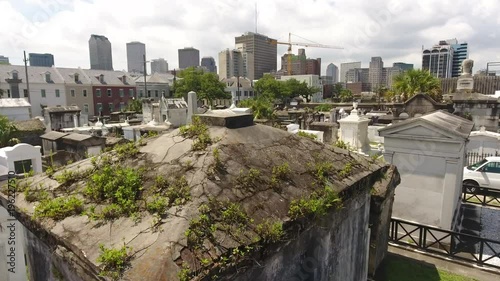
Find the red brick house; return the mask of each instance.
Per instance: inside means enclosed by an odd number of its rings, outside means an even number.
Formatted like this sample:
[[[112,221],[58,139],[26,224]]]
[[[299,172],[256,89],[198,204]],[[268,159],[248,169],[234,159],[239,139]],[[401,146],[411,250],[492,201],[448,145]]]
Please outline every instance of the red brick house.
[[[128,75],[128,73],[121,71],[89,70],[85,70],[86,75],[92,80],[92,90],[95,114],[95,116],[100,116],[109,115],[113,112],[124,110],[127,105],[136,95],[136,87],[134,79]]]

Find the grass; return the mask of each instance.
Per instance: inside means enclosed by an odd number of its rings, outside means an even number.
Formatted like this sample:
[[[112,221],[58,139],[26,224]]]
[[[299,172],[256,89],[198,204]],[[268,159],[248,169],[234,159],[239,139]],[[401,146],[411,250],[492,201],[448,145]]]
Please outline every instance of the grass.
[[[378,270],[374,281],[478,281],[478,280],[464,276],[458,275],[438,269],[433,264],[426,263],[395,255],[388,255]]]

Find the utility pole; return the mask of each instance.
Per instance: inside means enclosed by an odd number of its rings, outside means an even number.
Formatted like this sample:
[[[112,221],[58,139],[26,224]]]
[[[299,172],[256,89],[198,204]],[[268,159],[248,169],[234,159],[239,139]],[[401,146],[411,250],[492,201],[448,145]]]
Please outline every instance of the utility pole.
[[[26,57],[26,52],[24,51],[23,50],[24,54],[24,59],[23,59],[25,67],[26,82],[27,88],[27,95],[28,103],[32,104],[31,103],[30,98],[29,79],[27,63],[29,61]],[[32,117],[31,114],[31,108],[30,111],[30,118]],[[24,94],[23,95],[24,97]]]
[[[146,62],[147,64],[145,53],[143,56],[143,62],[144,70],[143,68],[144,78],[144,82],[145,96],[148,96],[147,89],[147,79],[146,75],[147,77]]]
[[[238,74],[237,79],[237,90],[238,104],[240,100],[240,84],[239,80],[240,76]]]

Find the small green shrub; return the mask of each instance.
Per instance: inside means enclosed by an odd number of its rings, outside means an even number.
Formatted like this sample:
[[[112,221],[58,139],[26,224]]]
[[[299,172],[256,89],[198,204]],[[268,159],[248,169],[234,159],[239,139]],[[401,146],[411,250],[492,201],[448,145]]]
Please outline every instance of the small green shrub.
[[[156,131],[148,131],[147,134],[147,136],[145,137],[150,138],[155,137],[159,135],[160,134]]]
[[[191,125],[184,126],[180,127],[180,134],[184,137],[194,139],[192,146],[192,150],[199,151],[197,150],[202,150],[206,149],[209,145],[213,143],[213,141],[210,136],[208,131],[208,127],[201,120],[199,116],[193,116]]]
[[[100,214],[98,214],[98,218],[106,220],[111,220],[115,219],[119,217],[123,214],[124,214],[128,213],[120,206],[114,203],[111,204],[106,206],[101,210]]]
[[[250,220],[246,213],[238,203],[227,202],[223,202],[224,206],[222,209],[221,216],[222,223],[229,225],[237,225],[242,226],[247,224]]]
[[[52,177],[54,175],[55,171],[55,170],[52,166],[48,166],[50,167],[47,167],[45,172],[48,177]]]
[[[90,178],[84,191],[85,196],[97,202],[108,202],[117,204],[125,214],[129,215],[137,210],[136,201],[142,188],[142,179],[139,170],[131,168],[126,168],[122,166],[116,166],[106,165],[95,172]]]
[[[338,174],[341,179],[348,177],[352,171],[353,166],[354,165],[350,162],[346,164],[342,170],[340,170]]]
[[[69,186],[74,183],[86,177],[89,173],[88,171],[75,171],[67,169],[63,170],[60,174],[55,177],[55,180],[59,183],[64,186]]]
[[[224,169],[224,165],[220,157],[220,152],[218,148],[214,148],[213,151],[214,163],[215,169],[219,171]]]
[[[81,214],[84,210],[83,201],[79,199],[74,196],[68,197],[60,197],[53,199],[49,199],[41,201],[36,207],[34,216],[37,218],[45,218],[43,217],[51,218],[56,220],[60,220],[65,218],[69,216]]]
[[[278,179],[283,180],[287,180],[289,177],[291,171],[288,163],[284,162],[282,165],[274,166],[272,170],[272,176]]]
[[[247,174],[245,174],[242,169],[236,180],[239,186],[244,188],[248,188],[254,186],[259,180],[260,182],[260,171],[254,168],[250,168],[252,169],[249,169]]]
[[[179,280],[180,281],[187,281],[191,280],[192,272],[189,267],[186,263],[183,263],[181,269],[178,274]]]
[[[152,200],[146,204],[146,208],[151,214],[155,214],[155,213],[161,216],[166,214],[168,207],[168,201],[167,199],[163,197],[155,196]]]
[[[185,176],[180,176],[182,177],[177,178],[172,181],[167,189],[165,194],[168,198],[168,202],[169,206],[175,205],[179,206],[184,204],[191,199],[190,188]]]
[[[349,150],[350,148],[348,144],[341,140],[337,140],[333,145],[337,147],[342,149]]]
[[[339,207],[341,203],[341,200],[336,192],[330,187],[326,186],[323,190],[312,193],[307,197],[292,201],[289,208],[289,215],[292,219],[296,219],[304,217],[311,215],[318,216],[323,216],[327,213],[330,208],[335,207]]]
[[[130,158],[137,155],[139,153],[139,149],[137,147],[134,142],[129,142],[127,143],[115,146],[114,149],[120,160],[122,160],[126,158]]]
[[[114,280],[118,280],[121,276],[128,265],[131,257],[129,253],[131,249],[125,245],[119,249],[107,248],[102,244],[99,245],[100,253],[97,259],[97,262],[101,263],[102,270],[99,276],[104,276],[112,278]]]
[[[45,200],[49,198],[49,194],[48,193],[43,187],[43,185],[39,185],[41,186],[37,189],[31,188],[29,185],[24,191],[24,196],[26,201],[31,203],[32,202],[37,201],[41,201]]]
[[[317,136],[311,133],[303,132],[304,131],[300,131],[296,134],[299,136],[304,137],[314,140],[318,139],[317,138]]]
[[[265,221],[257,225],[256,229],[256,233],[260,236],[261,240],[265,243],[274,243],[280,241],[284,234],[283,227],[283,225],[281,221],[272,222],[269,220],[265,220]]]
[[[333,163],[326,161],[324,162],[318,162],[314,164],[310,163],[308,163],[308,167],[309,173],[310,173],[315,177],[317,185],[318,184],[323,185],[331,174],[332,174],[333,170]]]

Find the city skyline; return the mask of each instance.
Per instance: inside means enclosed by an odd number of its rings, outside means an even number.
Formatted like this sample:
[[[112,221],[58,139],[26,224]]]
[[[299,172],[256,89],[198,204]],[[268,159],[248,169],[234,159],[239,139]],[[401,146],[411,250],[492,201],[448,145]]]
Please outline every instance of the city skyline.
[[[22,64],[22,51],[51,53],[58,58],[57,66],[89,68],[87,39],[92,34],[101,34],[109,38],[112,48],[114,69],[127,69],[125,43],[132,41],[141,41],[147,45],[148,58],[163,57],[171,64],[170,69],[177,68],[177,50],[186,46],[196,46],[200,51],[200,57],[211,56],[217,59],[220,50],[234,47],[234,38],[246,32],[255,32],[255,3],[233,3],[229,1],[193,4],[174,1],[166,17],[162,11],[162,2],[157,0],[145,0],[143,5],[157,11],[151,15],[140,15],[133,6],[122,5],[118,14],[110,13],[115,5],[101,0],[50,0],[51,4],[37,4],[48,2],[35,0],[25,1],[0,1],[0,7],[6,14],[0,21],[6,27],[0,31],[0,36],[8,39],[0,42],[1,55],[8,56],[12,64]],[[321,69],[324,74],[329,63],[339,64],[344,62],[361,61],[364,68],[373,56],[381,56],[388,65],[400,61],[414,64],[417,69],[421,67],[421,45],[428,46],[444,38],[457,38],[468,43],[471,49],[469,57],[475,61],[474,72],[486,66],[486,62],[500,60],[494,49],[500,40],[495,31],[499,24],[494,12],[500,10],[500,2],[481,0],[470,7],[465,0],[435,2],[421,1],[415,4],[409,1],[379,1],[375,4],[366,5],[363,1],[357,0],[347,3],[318,0],[312,3],[299,3],[292,8],[282,8],[289,3],[279,0],[272,3],[257,1],[258,18],[257,23],[258,33],[286,42],[288,31],[322,44],[343,46],[344,50],[313,48],[305,49],[309,56],[322,59]],[[278,45],[277,60],[286,52],[286,45]],[[220,20],[227,12],[239,15],[224,21]],[[276,19],[277,14],[292,20],[280,21]],[[301,42],[306,41],[292,35],[292,40]],[[293,53],[297,52],[298,47],[294,46]],[[72,22],[71,27],[63,23]],[[191,10],[186,5],[194,5]]]

